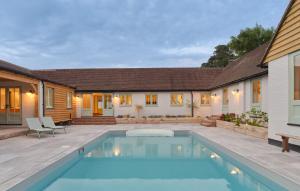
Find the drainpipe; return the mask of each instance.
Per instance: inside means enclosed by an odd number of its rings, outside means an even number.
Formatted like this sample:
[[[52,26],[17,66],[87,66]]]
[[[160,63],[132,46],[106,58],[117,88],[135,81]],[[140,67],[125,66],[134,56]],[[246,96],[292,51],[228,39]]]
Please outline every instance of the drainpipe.
[[[193,99],[193,93],[191,90],[191,109],[192,117],[194,117],[194,107],[193,102],[194,104]]]
[[[42,115],[44,118],[45,114],[45,105],[44,107],[45,103],[44,105],[45,100],[45,96],[44,91],[45,93],[45,88],[44,81],[41,81],[42,85],[42,92],[41,90],[42,96],[42,102],[41,100],[42,106]]]

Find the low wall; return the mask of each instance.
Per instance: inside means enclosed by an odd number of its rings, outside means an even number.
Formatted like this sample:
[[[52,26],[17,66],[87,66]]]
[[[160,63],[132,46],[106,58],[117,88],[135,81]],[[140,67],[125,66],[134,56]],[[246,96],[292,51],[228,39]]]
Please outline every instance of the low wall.
[[[135,123],[144,124],[155,124],[172,123],[199,123],[201,122],[201,118],[197,117],[180,117],[168,118],[164,117],[162,118],[139,118],[141,119],[135,118],[116,118],[117,124],[137,124]]]
[[[240,124],[240,126],[235,125],[234,123],[220,120],[218,120],[216,121],[217,127],[224,128],[237,132],[247,135],[248,135],[259,138],[263,139],[267,139],[268,131],[268,129],[264,127],[260,127],[243,124]]]

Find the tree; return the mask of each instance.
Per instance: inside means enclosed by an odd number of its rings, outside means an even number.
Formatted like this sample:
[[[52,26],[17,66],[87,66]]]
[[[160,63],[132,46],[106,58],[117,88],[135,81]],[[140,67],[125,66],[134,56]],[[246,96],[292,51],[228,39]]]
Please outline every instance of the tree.
[[[224,67],[228,64],[229,60],[233,59],[234,57],[233,53],[229,48],[227,45],[218,45],[217,47],[216,45],[213,55],[209,58],[207,63],[203,63],[202,66],[203,67]]]
[[[239,34],[237,36],[233,36],[232,35],[231,40],[228,44],[229,48],[233,51],[235,55],[239,57],[265,43],[271,40],[272,36],[273,36],[274,30],[273,28],[264,28],[260,25],[257,24],[255,27],[251,28],[247,28],[243,30],[241,30]]]
[[[220,45],[216,46],[213,55],[209,58],[207,63],[203,63],[201,67],[224,67],[228,64],[230,60],[241,56],[250,51],[267,42],[271,40],[272,36],[273,36],[274,30],[273,28],[264,28],[260,25],[256,25],[255,27],[242,30],[240,32],[237,36],[232,36],[230,42],[226,45]]]

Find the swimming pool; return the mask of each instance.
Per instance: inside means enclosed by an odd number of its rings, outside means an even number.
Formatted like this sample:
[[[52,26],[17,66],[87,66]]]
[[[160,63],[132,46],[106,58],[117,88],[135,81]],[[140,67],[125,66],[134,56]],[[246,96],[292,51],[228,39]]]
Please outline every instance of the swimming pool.
[[[124,132],[109,133],[101,137],[78,151],[69,156],[57,165],[39,175],[39,179],[35,181],[29,180],[35,184],[30,185],[25,189],[36,191],[40,190],[51,191],[95,191],[184,191],[206,191],[210,190],[219,191],[251,191],[256,190],[263,191],[278,190],[282,191],[287,190],[280,185],[269,179],[259,174],[248,166],[208,142],[204,138],[189,132],[176,132],[174,137],[126,137]]]

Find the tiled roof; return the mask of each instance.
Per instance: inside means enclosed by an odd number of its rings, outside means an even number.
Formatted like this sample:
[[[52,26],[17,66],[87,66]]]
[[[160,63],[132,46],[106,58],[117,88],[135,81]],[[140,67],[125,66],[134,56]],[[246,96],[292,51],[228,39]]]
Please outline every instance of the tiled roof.
[[[267,74],[268,70],[265,68],[258,67],[257,65],[259,65],[261,60],[264,55],[265,51],[268,47],[268,43],[265,43],[265,44],[247,53],[243,56],[233,61],[223,69],[223,71],[218,75],[214,81],[210,86],[212,89],[224,86],[241,81],[259,76],[266,74]]]
[[[187,90],[185,91],[194,90],[207,90],[216,77],[223,69],[201,68],[140,68],[106,69],[101,69],[71,69],[43,70],[35,71],[33,72],[48,79],[54,79],[62,83],[77,87],[77,91],[178,91]]]
[[[265,44],[233,61],[229,65],[222,69],[214,68],[147,68],[105,68],[83,69],[66,69],[44,70],[29,70],[4,61],[0,61],[0,69],[8,70],[13,72],[22,74],[44,80],[76,88],[77,91],[183,91],[200,90],[205,91],[229,85],[241,81],[263,75],[267,74],[267,69],[264,69],[257,66],[260,62],[269,44]]]

